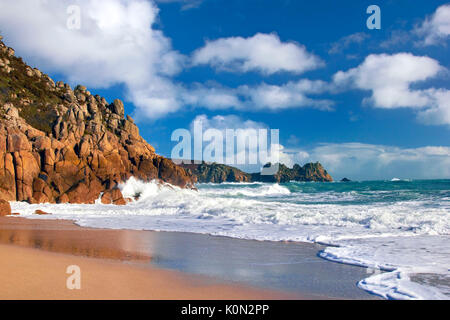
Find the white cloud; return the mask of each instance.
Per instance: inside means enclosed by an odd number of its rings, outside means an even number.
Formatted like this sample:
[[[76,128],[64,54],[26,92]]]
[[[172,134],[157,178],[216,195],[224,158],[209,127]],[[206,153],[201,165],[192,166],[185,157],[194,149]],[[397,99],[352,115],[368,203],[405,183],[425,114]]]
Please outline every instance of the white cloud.
[[[181,5],[181,10],[187,10],[197,8],[202,4],[203,0],[154,0],[158,3],[180,3]]]
[[[149,0],[81,0],[77,2],[81,9],[81,30],[67,29],[67,8],[74,3],[69,0],[39,0],[33,1],[19,0],[0,2],[0,28],[4,32],[5,40],[21,54],[26,56],[27,62],[43,70],[61,75],[73,84],[83,84],[92,88],[107,88],[119,84],[126,88],[126,96],[136,107],[135,113],[138,119],[148,118],[155,119],[177,111],[186,105],[205,107],[214,110],[232,108],[240,110],[274,110],[308,106],[325,109],[331,106],[333,102],[312,99],[306,95],[323,92],[325,82],[304,80],[278,86],[265,84],[257,86],[241,86],[237,88],[227,88],[216,85],[193,85],[190,89],[173,82],[173,76],[181,71],[187,59],[172,49],[170,41],[161,31],[154,28],[160,10]],[[251,38],[231,38],[218,40],[197,51],[194,56],[198,58],[214,51],[218,43],[224,43],[227,53],[223,64],[237,63],[243,69],[256,69],[269,73],[279,71],[301,72],[321,64],[318,58],[308,53],[303,46],[293,43],[282,43],[275,34],[258,34]],[[247,47],[246,56],[231,56],[235,43],[242,54],[241,46]]]
[[[331,54],[336,54],[340,53],[354,43],[359,44],[366,40],[369,36],[368,34],[363,32],[359,32],[359,33],[350,34],[350,35],[343,37],[336,42],[332,43],[331,47],[328,53]]]
[[[329,100],[323,100],[313,99],[307,96],[307,94],[315,94],[325,92],[328,88],[328,84],[320,80],[314,81],[304,79],[296,82],[289,82],[283,85],[270,85],[264,83],[256,87],[241,86],[239,90],[251,101],[252,108],[257,109],[279,110],[283,109],[303,107],[312,107],[325,110],[329,110],[334,103]]]
[[[415,29],[415,33],[423,38],[422,43],[424,45],[434,45],[439,44],[440,40],[445,40],[449,37],[450,33],[450,4],[446,4],[437,8],[437,9],[431,17],[427,17],[423,23]]]
[[[231,88],[223,87],[215,83],[213,83],[208,85],[196,84],[190,88],[180,90],[182,93],[182,98],[185,104],[200,107],[204,107],[211,110],[219,110],[233,108],[238,109],[243,107],[242,101],[239,98],[237,90]]]
[[[303,150],[290,151],[291,155],[292,161],[302,163],[320,161],[332,176],[336,179],[340,179],[346,177],[356,180],[361,179],[365,180],[372,179],[391,179],[395,177],[400,178],[424,179],[443,178],[450,178],[450,147],[430,146],[415,148],[401,148],[393,146],[376,145],[359,143],[347,143],[337,144],[323,143],[307,151]]]
[[[170,40],[164,36],[162,32],[153,28],[158,14],[158,9],[151,1],[139,0],[80,0],[75,2],[67,0],[38,0],[34,1],[16,0],[0,2],[0,29],[4,32],[5,40],[19,53],[26,56],[26,60],[44,70],[61,74],[72,83],[81,83],[95,88],[108,87],[117,84],[124,84],[130,99],[137,107],[137,113],[152,118],[160,117],[181,107],[176,97],[176,88],[169,78],[179,71],[183,62],[183,57],[171,48]],[[67,27],[67,7],[74,4],[79,5],[81,9],[81,30],[72,30]]]
[[[207,86],[199,84],[188,90],[183,90],[183,101],[187,104],[207,108],[211,110],[225,109],[232,108],[238,110],[251,111],[270,110],[275,111],[292,108],[309,107],[325,110],[330,110],[334,103],[329,100],[311,98],[310,95],[326,92],[331,87],[328,83],[318,80],[301,79],[301,80],[280,85],[270,85],[265,83],[255,86],[251,86],[243,85],[236,88],[228,88],[213,84]]]
[[[194,122],[201,123],[203,134],[208,130],[211,129],[221,132],[224,144],[223,149],[223,159],[222,163],[225,163],[227,158],[231,155],[226,154],[226,130],[234,130],[235,135],[235,149],[232,155],[235,162],[228,162],[228,164],[247,172],[259,172],[264,164],[269,162],[274,163],[283,163],[291,168],[295,163],[290,153],[286,151],[285,147],[277,141],[271,141],[271,129],[277,128],[269,128],[265,123],[249,120],[245,120],[238,116],[234,115],[218,115],[211,117],[204,115],[198,115],[191,123],[190,128],[192,134],[194,131]],[[258,147],[258,141],[259,129],[265,129],[267,134],[267,157],[262,160]],[[256,137],[256,145],[249,144],[249,137]],[[211,159],[207,154],[203,154],[207,157],[202,160],[212,162],[216,160],[213,156]],[[240,157],[246,160],[245,164],[240,163],[236,160]],[[245,145],[244,149],[238,151],[238,145]],[[209,143],[204,141],[203,145],[204,149]],[[252,157],[257,162],[251,162]]]
[[[382,48],[389,48],[398,46],[402,46],[408,44],[412,39],[413,34],[412,34],[409,29],[408,31],[404,30],[392,30],[388,39],[383,41],[378,44]]]
[[[450,147],[440,146],[427,146],[415,148],[404,148],[393,146],[367,144],[354,142],[352,143],[323,143],[307,148],[287,148],[280,144],[275,145],[273,150],[278,152],[279,162],[291,167],[296,163],[301,164],[319,161],[335,179],[339,180],[345,177],[355,180],[370,180],[399,178],[408,179],[419,179],[450,178]],[[234,115],[221,115],[210,117],[203,115],[198,115],[191,124],[192,131],[194,121],[201,121],[203,126],[203,132],[209,129],[219,130],[225,138],[225,129],[241,130],[251,135],[251,130],[270,129],[266,124],[250,120],[246,120]],[[262,163],[255,165],[233,165],[247,172],[256,172],[260,170]],[[244,151],[248,154],[256,154],[258,150],[247,147]]]
[[[196,121],[201,121],[203,126],[204,130],[211,129],[209,128],[216,129],[222,131],[229,129],[237,130],[238,129],[246,130],[251,129],[266,129],[269,127],[264,123],[251,120],[245,120],[238,116],[234,115],[217,115],[210,118],[206,115],[202,114],[197,116],[191,123],[191,130],[193,127],[193,123]]]
[[[256,139],[256,145],[251,144],[247,139],[254,137],[257,139],[259,129],[266,129],[270,133],[268,126],[263,123],[250,120],[245,120],[235,115],[217,115],[210,118],[206,115],[198,115],[190,124],[191,134],[195,135],[194,126],[201,126],[204,138],[205,132],[212,130],[220,132],[223,140],[223,154],[211,156],[205,151],[205,147],[211,142],[203,142],[203,161],[225,163],[249,172],[255,172],[259,170],[261,165],[258,161],[258,147]],[[233,130],[235,135],[233,138],[234,148],[231,153],[227,153],[226,142],[227,144],[227,130]],[[245,164],[237,161],[239,157],[246,159]],[[238,149],[238,145],[246,146],[242,149]],[[276,143],[276,152],[280,148]],[[250,161],[251,158],[255,160]]]
[[[192,58],[193,65],[201,65],[208,64],[220,70],[243,72],[254,71],[258,71],[264,74],[273,74],[279,72],[291,72],[297,74],[323,66],[323,62],[316,56],[308,52],[304,46],[297,43],[289,42],[281,42],[280,38],[275,34],[265,34],[259,33],[250,38],[236,37],[223,38],[207,42],[205,46],[195,51]]]
[[[429,91],[435,102],[434,102],[432,107],[421,111],[418,114],[418,119],[422,122],[426,124],[433,125],[450,125],[450,90],[440,89],[442,90],[431,90]]]
[[[334,82],[337,86],[342,88],[353,87],[364,90],[369,90],[373,93],[370,98],[365,99],[365,102],[371,104],[375,107],[388,109],[405,107],[408,108],[414,108],[419,110],[418,116],[419,120],[427,124],[450,124],[448,97],[450,92],[446,89],[437,89],[433,88],[423,89],[413,89],[412,86],[429,79],[433,78],[447,70],[435,60],[425,56],[415,56],[409,53],[399,53],[394,55],[380,54],[373,54],[368,56],[360,66],[346,71],[340,71],[335,74],[333,78]]]
[[[426,57],[421,57],[415,56],[409,53],[399,53],[394,55],[380,54],[379,55],[373,54],[368,56],[361,65],[345,72],[340,71],[334,75],[334,82],[338,85],[346,85],[350,84],[360,89],[372,91],[371,101],[376,107],[385,108],[412,107],[421,107],[426,106],[429,102],[429,98],[422,90],[413,90],[410,88],[411,84],[428,79],[437,75],[439,71],[443,69],[436,60]]]

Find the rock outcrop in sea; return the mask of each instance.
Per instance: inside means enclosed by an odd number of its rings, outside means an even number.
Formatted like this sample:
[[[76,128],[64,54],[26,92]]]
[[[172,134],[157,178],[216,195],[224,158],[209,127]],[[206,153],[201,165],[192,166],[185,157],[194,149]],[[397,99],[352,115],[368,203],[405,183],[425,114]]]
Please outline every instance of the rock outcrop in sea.
[[[138,128],[130,116],[125,116],[123,103],[119,100],[109,103],[101,96],[91,94],[86,87],[79,85],[74,90],[67,84],[60,81],[55,83],[49,76],[23,62],[21,58],[15,56],[14,50],[6,46],[0,37],[0,199],[8,201],[26,201],[30,203],[94,203],[103,192],[102,202],[107,203],[126,204],[117,185],[133,176],[144,181],[156,179],[182,187],[190,187],[194,182],[191,176],[182,168],[176,165],[170,160],[156,154],[155,149],[140,136]]]
[[[246,173],[236,168],[222,164],[201,162],[201,164],[182,164],[180,165],[193,175],[195,181],[201,183],[212,183],[235,182],[271,182],[282,183],[292,181],[301,181],[330,182],[334,180],[332,178],[319,162],[315,163],[308,163],[303,166],[295,164],[292,169],[280,163],[278,172],[274,175],[263,175],[260,173]],[[270,164],[266,164],[265,167],[270,166]]]
[[[186,169],[188,173],[192,175],[195,181],[199,183],[212,183],[235,182],[251,182],[252,178],[250,174],[244,172],[236,168],[222,164],[201,162],[201,164],[184,164],[179,165]]]
[[[263,175],[259,173],[252,174],[252,181],[269,182],[283,183],[291,181],[308,182],[332,182],[333,180],[331,176],[323,167],[319,162],[314,163],[308,163],[301,167],[299,164],[294,164],[293,169],[289,168],[283,164],[279,164],[278,172],[274,175]],[[268,167],[272,164],[266,164],[265,167]]]

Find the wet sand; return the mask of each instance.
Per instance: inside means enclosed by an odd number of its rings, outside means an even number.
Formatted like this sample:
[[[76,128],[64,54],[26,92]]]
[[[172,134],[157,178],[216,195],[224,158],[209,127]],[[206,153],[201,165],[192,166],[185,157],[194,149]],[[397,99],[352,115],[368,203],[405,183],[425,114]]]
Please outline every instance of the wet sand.
[[[318,296],[269,290],[217,280],[211,277],[195,275],[156,267],[149,263],[155,258],[148,254],[148,250],[143,250],[139,239],[149,239],[151,244],[151,232],[143,231],[113,230],[104,230],[81,228],[69,221],[31,220],[9,217],[0,217],[0,299],[213,299],[311,299],[324,298]],[[67,267],[73,265],[79,266],[81,270],[81,290],[69,290],[65,284],[70,274],[66,273]]]

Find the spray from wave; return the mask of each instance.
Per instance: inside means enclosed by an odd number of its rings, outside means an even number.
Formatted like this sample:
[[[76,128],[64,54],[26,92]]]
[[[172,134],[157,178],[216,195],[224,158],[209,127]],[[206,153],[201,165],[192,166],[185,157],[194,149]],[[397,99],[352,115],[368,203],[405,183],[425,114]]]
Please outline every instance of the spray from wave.
[[[249,183],[202,184],[197,186],[199,191],[183,189],[154,181],[147,184],[132,178],[120,187],[125,197],[137,199],[126,206],[105,205],[98,203],[94,205],[39,205],[40,209],[53,213],[48,219],[71,219],[83,226],[106,228],[189,232],[228,236],[236,238],[277,241],[284,240],[318,242],[331,245],[320,254],[324,259],[392,271],[387,274],[371,276],[361,282],[359,287],[387,298],[404,299],[427,298],[449,298],[441,287],[450,288],[450,284],[440,283],[439,288],[411,282],[409,277],[418,274],[447,274],[450,249],[448,238],[450,227],[450,180],[422,181],[387,181],[336,183],[300,183],[294,182],[283,184]],[[13,209],[31,217],[37,205],[13,203]]]

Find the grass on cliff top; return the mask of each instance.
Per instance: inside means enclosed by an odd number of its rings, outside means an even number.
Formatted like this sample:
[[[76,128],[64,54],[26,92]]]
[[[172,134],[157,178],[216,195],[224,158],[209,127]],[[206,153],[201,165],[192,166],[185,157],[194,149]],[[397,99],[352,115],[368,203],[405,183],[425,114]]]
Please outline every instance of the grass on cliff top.
[[[53,91],[48,87],[48,83],[44,72],[41,77],[34,75],[30,78],[27,74],[27,69],[30,68],[20,57],[9,57],[6,53],[0,52],[0,58],[10,60],[10,66],[13,70],[8,74],[0,70],[0,104],[11,103],[17,108],[21,117],[30,125],[39,130],[44,132],[48,135],[52,132],[52,128],[58,117],[55,111],[55,107],[60,104],[65,104],[64,99],[62,98],[65,88],[57,88]],[[119,137],[119,134],[107,126],[105,110],[101,110],[102,114],[102,123],[107,130]],[[24,106],[21,102],[25,100],[29,100],[29,104]],[[0,116],[5,112],[0,107]],[[84,135],[91,134],[88,129]]]
[[[52,125],[55,121],[57,117],[53,110],[55,105],[62,103],[62,100],[58,93],[50,91],[46,83],[44,75],[40,78],[36,76],[29,77],[26,73],[28,67],[21,58],[13,57],[9,57],[5,54],[1,52],[0,57],[10,60],[10,67],[14,69],[8,74],[4,72],[0,72],[0,103],[12,103],[19,111],[20,116],[26,120],[31,126],[48,134],[52,132]],[[27,99],[32,102],[26,106],[21,106],[21,100]],[[17,98],[12,98],[11,94],[17,95]]]

